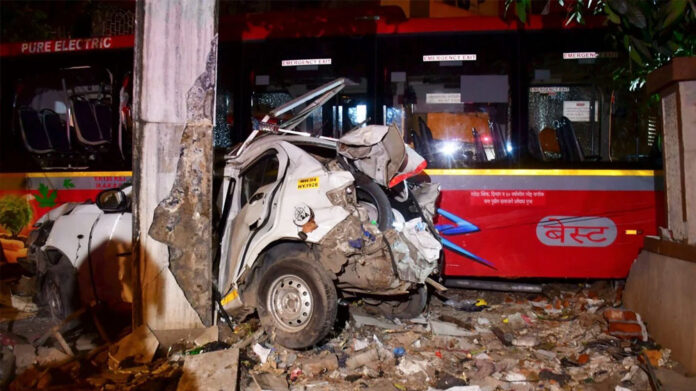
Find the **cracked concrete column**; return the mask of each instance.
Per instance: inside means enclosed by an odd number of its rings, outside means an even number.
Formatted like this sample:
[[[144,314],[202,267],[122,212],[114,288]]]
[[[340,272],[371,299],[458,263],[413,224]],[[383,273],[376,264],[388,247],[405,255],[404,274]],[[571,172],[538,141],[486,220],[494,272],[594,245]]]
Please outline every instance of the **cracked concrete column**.
[[[153,329],[176,329],[200,327],[212,323],[211,279],[212,257],[211,227],[212,193],[212,125],[217,52],[216,35],[217,29],[216,0],[138,0],[136,8],[136,25],[134,79],[134,118],[135,122],[133,175],[134,181],[134,275],[136,279],[134,297],[134,324],[146,324]],[[182,241],[182,229],[187,240]]]

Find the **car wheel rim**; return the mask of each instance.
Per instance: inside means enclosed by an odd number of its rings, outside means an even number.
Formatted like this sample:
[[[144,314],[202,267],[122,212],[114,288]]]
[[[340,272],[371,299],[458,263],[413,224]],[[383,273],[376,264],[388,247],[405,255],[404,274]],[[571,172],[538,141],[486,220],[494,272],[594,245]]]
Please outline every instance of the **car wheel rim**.
[[[294,275],[283,275],[274,280],[270,287],[267,299],[267,307],[272,314],[275,322],[280,328],[288,331],[295,332],[304,329],[307,325],[312,315],[313,309],[313,300],[312,295],[307,283],[302,279]]]
[[[48,293],[47,297],[49,309],[51,314],[54,318],[60,318],[63,314],[63,305],[62,301],[60,297],[60,292],[58,286],[53,282],[49,282],[47,288]]]

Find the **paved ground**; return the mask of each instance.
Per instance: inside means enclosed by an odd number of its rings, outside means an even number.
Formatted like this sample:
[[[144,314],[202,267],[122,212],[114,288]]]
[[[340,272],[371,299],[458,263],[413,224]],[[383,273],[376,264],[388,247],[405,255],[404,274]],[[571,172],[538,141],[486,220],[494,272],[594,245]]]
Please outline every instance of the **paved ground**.
[[[55,323],[38,312],[18,312],[7,305],[8,285],[12,294],[15,282],[5,281],[3,307],[0,311],[0,333],[2,337],[2,376],[14,373],[10,390],[39,389],[174,390],[186,368],[187,358],[198,356],[198,365],[236,355],[217,354],[222,350],[239,350],[238,367],[230,363],[217,371],[228,371],[241,390],[278,389],[307,390],[425,390],[429,389],[490,390],[576,389],[593,390],[651,390],[648,373],[653,370],[667,387],[661,389],[696,390],[696,379],[681,377],[679,364],[670,360],[669,352],[650,341],[617,338],[607,334],[609,326],[603,314],[606,309],[620,306],[620,285],[602,281],[591,284],[548,284],[543,295],[464,290],[450,290],[445,298],[432,297],[427,313],[414,320],[390,320],[369,314],[361,303],[351,303],[342,307],[336,329],[324,343],[306,351],[292,351],[271,343],[259,328],[257,319],[253,317],[237,326],[233,332],[221,323],[218,341],[199,347],[182,343],[150,351],[155,357],[116,359],[119,345],[105,343],[91,325],[64,334],[74,358],[67,355],[55,338],[50,338],[36,350],[31,344]],[[225,384],[221,389],[233,389],[232,384]]]

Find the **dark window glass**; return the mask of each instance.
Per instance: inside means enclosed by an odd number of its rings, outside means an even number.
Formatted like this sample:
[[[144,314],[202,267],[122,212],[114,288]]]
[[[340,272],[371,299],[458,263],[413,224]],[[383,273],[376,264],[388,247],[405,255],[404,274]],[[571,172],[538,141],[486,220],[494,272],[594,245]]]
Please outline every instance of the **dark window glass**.
[[[278,157],[274,154],[272,155],[266,155],[251,165],[242,175],[242,183],[241,206],[242,208],[260,187],[275,182],[278,176],[279,164]]]
[[[607,166],[610,162],[615,165],[652,166],[659,164],[660,154],[656,140],[656,108],[650,106],[644,93],[630,93],[626,84],[614,81],[614,72],[629,61],[621,51],[613,48],[606,35],[600,31],[571,31],[529,33],[526,38],[527,60],[528,133],[527,146],[531,157],[550,166],[587,165]]]
[[[346,86],[341,92],[321,107],[313,111],[309,117],[293,130],[332,137],[339,137],[345,132],[366,122],[374,123],[373,106],[369,100],[372,83],[370,77],[373,68],[372,55],[374,42],[372,38],[324,38],[317,39],[271,40],[264,42],[246,44],[245,51],[250,83],[251,107],[249,130],[257,124],[268,112],[292,99],[320,86],[341,77],[348,79]],[[294,113],[288,113],[283,117],[290,117]],[[302,105],[294,111],[302,109]]]
[[[405,140],[427,159],[431,168],[445,168],[485,167],[508,163],[512,156],[512,145],[510,112],[511,102],[511,55],[515,40],[510,36],[499,34],[449,34],[417,37],[387,37],[380,41],[380,54],[385,70],[383,120],[385,124],[396,123],[403,132]]]

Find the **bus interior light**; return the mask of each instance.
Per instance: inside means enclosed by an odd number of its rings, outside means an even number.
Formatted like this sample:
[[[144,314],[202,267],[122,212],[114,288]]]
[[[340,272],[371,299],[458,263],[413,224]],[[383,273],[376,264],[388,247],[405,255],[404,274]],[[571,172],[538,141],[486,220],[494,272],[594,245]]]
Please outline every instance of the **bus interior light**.
[[[439,149],[440,153],[447,156],[451,156],[455,154],[461,147],[459,143],[450,141],[447,141],[442,144]]]

